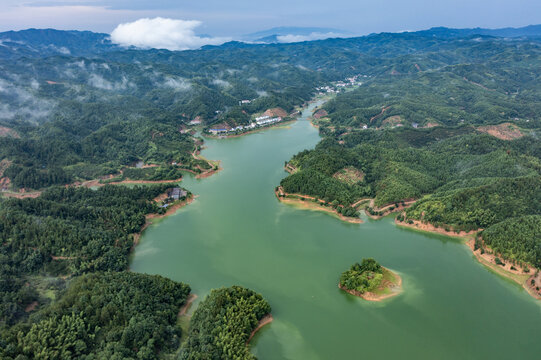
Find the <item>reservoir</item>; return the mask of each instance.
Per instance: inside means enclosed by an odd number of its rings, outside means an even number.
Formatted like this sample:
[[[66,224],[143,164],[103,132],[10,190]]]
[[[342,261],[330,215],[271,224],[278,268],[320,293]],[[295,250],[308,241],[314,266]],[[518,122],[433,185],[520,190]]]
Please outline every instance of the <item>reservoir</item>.
[[[274,321],[260,330],[251,342],[252,352],[260,359],[476,359],[539,359],[541,352],[541,302],[532,298],[518,285],[493,273],[478,263],[468,248],[460,240],[396,227],[391,216],[376,221],[367,219],[361,224],[346,223],[326,213],[300,209],[280,203],[274,195],[274,189],[286,175],[283,164],[299,151],[313,148],[320,139],[318,132],[307,119],[316,104],[312,104],[298,121],[287,127],[275,128],[236,138],[207,140],[202,155],[209,159],[221,161],[222,171],[208,178],[199,179],[186,175],[181,185],[198,196],[193,203],[147,229],[135,251],[130,267],[132,271],[161,275],[187,283],[199,297],[192,309],[215,287],[241,285],[259,292],[271,304]],[[363,257],[373,257],[382,265],[401,275],[403,282],[403,293],[381,302],[369,302],[340,291],[337,286],[340,274]]]

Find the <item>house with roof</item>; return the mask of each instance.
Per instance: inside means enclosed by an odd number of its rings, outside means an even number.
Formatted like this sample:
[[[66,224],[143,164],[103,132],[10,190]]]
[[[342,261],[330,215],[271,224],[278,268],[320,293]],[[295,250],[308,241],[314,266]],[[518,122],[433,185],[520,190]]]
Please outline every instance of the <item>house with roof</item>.
[[[168,197],[169,197],[176,201],[187,196],[187,191],[179,187],[175,187],[175,188],[170,189],[168,193]]]

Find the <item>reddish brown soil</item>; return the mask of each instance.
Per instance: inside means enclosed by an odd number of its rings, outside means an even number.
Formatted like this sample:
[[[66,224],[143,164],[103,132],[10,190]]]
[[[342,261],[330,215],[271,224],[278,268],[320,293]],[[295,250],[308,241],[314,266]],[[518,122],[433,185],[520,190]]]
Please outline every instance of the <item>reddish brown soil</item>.
[[[264,316],[259,322],[257,326],[252,332],[250,335],[248,341],[247,339],[247,344],[248,344],[258,331],[264,326],[272,322],[273,321],[273,317],[272,314],[267,314],[269,315]]]
[[[398,205],[395,209],[391,210],[390,208],[396,205],[394,204],[396,203],[389,204],[379,208],[373,206],[373,201],[372,199],[371,205],[374,210],[375,211],[379,212],[383,211],[384,212],[380,215],[373,215],[367,212],[365,214],[373,219],[379,219],[392,213],[401,211],[410,207],[418,200],[414,199],[405,199],[403,205],[400,201]]]
[[[393,126],[402,123],[402,118],[399,116],[401,115],[393,115],[395,116],[390,116],[383,120],[382,125],[388,125]]]
[[[470,80],[465,77],[463,77],[464,80],[472,84],[482,88],[489,91],[497,91],[494,89],[490,89],[481,84]]]
[[[480,262],[486,266],[490,266],[487,263],[491,265],[498,273],[516,282],[526,289],[530,295],[537,299],[541,299],[541,272],[530,265],[524,265],[528,268],[528,272],[523,271],[524,266],[516,266],[511,262],[503,259],[502,255],[495,254],[488,248],[484,247],[485,251],[482,254],[480,249],[475,250],[474,243],[475,245],[475,239],[471,239],[466,242],[468,247],[473,253],[478,260]],[[518,280],[521,279],[510,274],[523,276],[525,275],[532,274],[525,280]],[[497,256],[502,264],[497,264],[495,260]]]
[[[527,279],[526,284],[525,284],[530,294],[538,299],[541,299],[541,271],[537,270],[531,277]],[[532,285],[532,281],[533,279],[533,283]]]
[[[414,224],[409,224],[405,221],[401,222],[395,219],[395,223],[400,226],[407,227],[419,230],[436,233],[454,237],[464,237],[469,235],[473,235],[482,230],[483,229],[473,230],[468,232],[462,231],[457,233],[452,230],[448,232],[443,228],[436,227],[431,224],[427,223],[423,223],[417,220],[412,220]]]
[[[474,254],[477,258],[481,258],[486,261],[495,265],[497,265],[495,258],[499,257],[503,265],[498,265],[498,267],[510,273],[520,275],[525,275],[524,271],[522,270],[523,266],[514,266],[514,264],[505,260],[500,256],[498,256],[491,251],[485,247],[485,252],[481,254],[481,249],[474,250],[475,239],[471,239],[466,242],[466,244]],[[531,266],[527,266],[530,274],[535,273],[535,269]],[[516,269],[512,269],[513,266]]]
[[[288,162],[284,168],[285,170],[286,171],[291,174],[295,173],[299,170],[297,168],[289,163]]]
[[[0,126],[0,137],[9,137],[20,138],[20,135],[14,130],[10,128],[6,127]]]
[[[51,256],[51,259],[54,260],[71,260],[76,259],[76,257],[60,256]]]
[[[20,199],[29,198],[36,198],[40,196],[41,195],[41,191],[29,192],[25,192],[24,189],[20,189],[24,191],[20,192],[2,192],[2,196]]]
[[[328,116],[328,112],[327,111],[323,109],[318,109],[313,115],[314,118],[317,119],[319,119]]]
[[[152,219],[158,219],[166,217],[171,215],[181,208],[193,202],[197,196],[193,196],[183,201],[179,201],[168,207],[164,214],[150,214],[146,215],[146,222],[145,224],[139,233],[133,234],[133,241],[134,243],[132,249],[139,244],[140,237],[146,228],[152,224]],[[155,200],[163,198],[163,194],[155,198]]]
[[[24,311],[27,313],[35,310],[38,305],[39,305],[38,301],[33,301],[33,302],[26,306]]]
[[[182,316],[186,315],[187,312],[192,304],[198,297],[197,295],[192,293],[188,297],[185,304],[181,307],[179,311],[178,316]]]
[[[376,119],[383,115],[387,109],[388,110],[391,107],[389,106],[385,107],[383,107],[381,112],[378,114],[374,116],[370,119],[370,123],[371,123]]]
[[[288,113],[283,109],[279,107],[275,108],[274,108],[266,110],[263,114],[263,116],[277,117],[281,117],[284,118],[288,116]]]
[[[333,209],[329,207],[324,206],[325,201],[318,199],[318,203],[314,203],[315,197],[300,194],[296,194],[286,193],[281,186],[275,191],[275,195],[279,201],[288,204],[293,204],[308,209],[316,210],[326,212],[334,215],[346,222],[359,224],[363,222],[360,218],[348,217],[344,216]],[[293,196],[296,198],[289,198],[286,196]],[[302,197],[305,201],[301,200]]]
[[[494,125],[484,126],[477,128],[477,130],[484,133],[488,133],[488,134],[503,140],[512,140],[520,138],[524,136],[524,134],[516,125],[509,123],[503,123],[498,125]]]

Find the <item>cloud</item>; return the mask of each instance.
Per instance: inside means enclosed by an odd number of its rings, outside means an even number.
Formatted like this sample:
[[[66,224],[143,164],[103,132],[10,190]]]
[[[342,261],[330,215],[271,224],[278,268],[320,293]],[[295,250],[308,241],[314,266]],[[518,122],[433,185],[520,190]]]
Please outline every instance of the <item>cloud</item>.
[[[11,119],[18,115],[28,120],[38,120],[47,117],[54,107],[56,103],[48,100],[35,97],[32,93],[9,82],[3,79],[0,79],[0,119]],[[32,80],[31,87],[34,87],[33,82],[36,80]]]
[[[204,45],[218,45],[230,40],[229,38],[211,37],[200,37],[195,34],[194,29],[201,25],[201,22],[196,20],[181,20],[158,17],[154,18],[144,18],[131,22],[118,25],[111,34],[111,39],[113,42],[123,46],[134,46],[142,48],[153,48],[173,50],[180,50],[197,49]]]
[[[135,87],[135,84],[129,82],[127,78],[123,76],[121,82],[111,82],[105,79],[101,76],[93,73],[90,76],[88,80],[88,84],[93,87],[105,90],[116,91],[126,90],[129,87]]]
[[[226,81],[219,79],[214,79],[213,81],[212,79],[212,84],[222,87],[227,88],[225,87],[229,87],[232,85],[227,81]]]
[[[321,40],[329,38],[338,37],[342,37],[345,35],[341,34],[332,32],[326,33],[313,32],[308,35],[294,35],[290,34],[277,36],[277,40],[282,43],[302,42],[306,41]]]
[[[188,90],[191,88],[191,84],[183,79],[178,79],[170,77],[167,77],[163,84],[163,86],[168,87],[174,89],[178,91],[183,91]]]

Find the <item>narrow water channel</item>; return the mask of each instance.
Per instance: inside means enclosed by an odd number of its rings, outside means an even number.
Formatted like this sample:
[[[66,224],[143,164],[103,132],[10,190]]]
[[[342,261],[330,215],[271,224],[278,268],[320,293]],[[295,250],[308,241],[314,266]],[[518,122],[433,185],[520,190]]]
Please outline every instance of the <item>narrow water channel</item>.
[[[134,254],[130,269],[138,272],[163,275],[189,284],[200,299],[219,286],[242,285],[259,292],[272,304],[274,321],[259,332],[252,342],[252,350],[261,360],[274,359],[535,359],[541,358],[541,302],[533,299],[519,286],[491,272],[479,264],[460,241],[442,236],[421,233],[396,227],[391,218],[357,224],[345,223],[325,213],[298,209],[278,202],[272,191],[287,174],[283,170],[284,162],[300,150],[313,148],[319,140],[318,132],[305,118],[312,112],[310,107],[298,121],[288,127],[271,129],[239,138],[208,140],[203,155],[207,158],[222,161],[223,171],[201,181],[187,175],[182,185],[199,196],[193,203],[146,230]],[[364,257],[373,257],[403,277],[403,294],[379,303],[371,303],[342,292],[336,287],[340,273]]]

